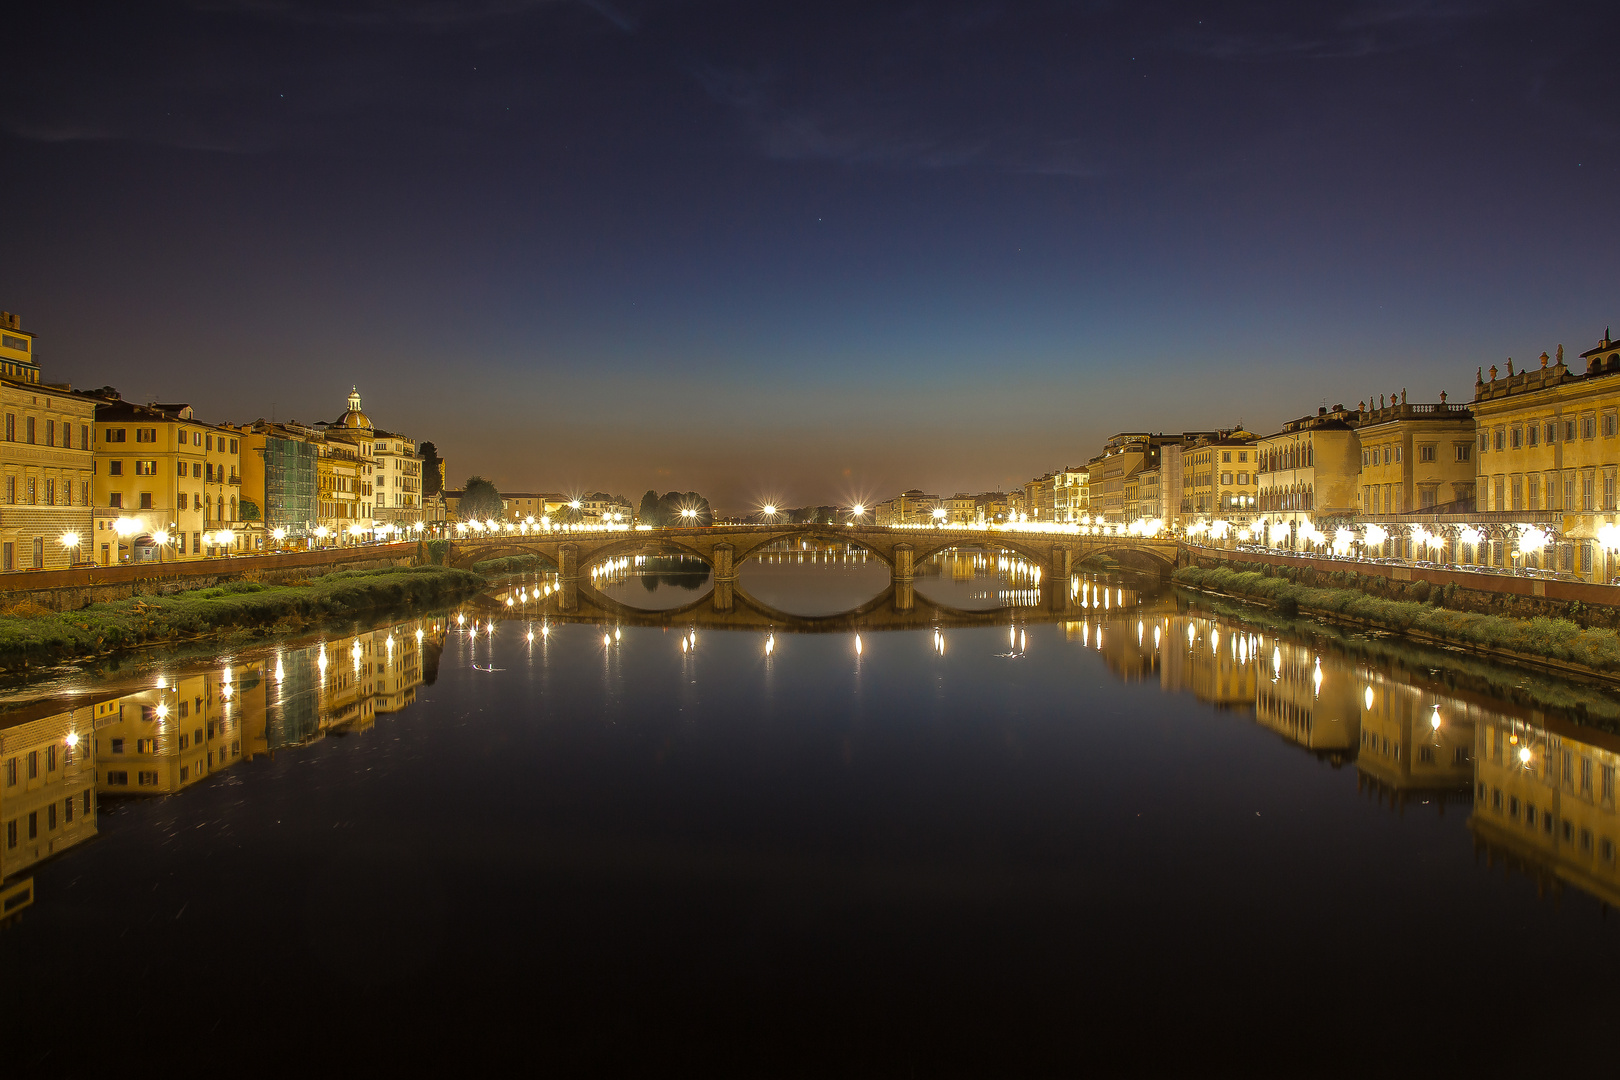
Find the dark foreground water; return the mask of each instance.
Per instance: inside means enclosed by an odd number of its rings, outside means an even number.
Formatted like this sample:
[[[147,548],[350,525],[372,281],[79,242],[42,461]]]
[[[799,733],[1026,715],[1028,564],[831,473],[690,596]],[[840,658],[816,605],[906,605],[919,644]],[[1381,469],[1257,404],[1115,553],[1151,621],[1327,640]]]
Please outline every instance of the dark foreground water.
[[[1241,621],[1118,582],[1080,578],[1066,616],[1002,610],[1006,623],[940,631],[787,634],[539,621],[517,601],[489,633],[490,606],[197,662],[178,658],[56,680],[51,699],[12,710],[0,756],[22,762],[0,817],[22,823],[5,882],[31,881],[33,902],[0,935],[0,1022],[10,1075],[365,1071],[458,1075],[489,1065],[535,1074],[926,1076],[1110,1075],[1124,1073],[1606,1075],[1620,1058],[1620,932],[1614,789],[1620,739],[1599,729],[1620,714],[1608,694],[1400,644]],[[1025,592],[1023,570],[994,566],[939,574],[934,602]],[[61,744],[54,771],[28,781],[27,756]],[[800,591],[813,608],[825,581],[811,567]]]

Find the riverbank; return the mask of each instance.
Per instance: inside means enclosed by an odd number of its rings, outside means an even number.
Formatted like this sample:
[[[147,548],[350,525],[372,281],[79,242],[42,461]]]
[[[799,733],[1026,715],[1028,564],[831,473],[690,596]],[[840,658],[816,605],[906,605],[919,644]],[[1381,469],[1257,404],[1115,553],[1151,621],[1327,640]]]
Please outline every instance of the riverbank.
[[[1442,644],[1453,644],[1508,661],[1536,663],[1571,674],[1594,676],[1610,682],[1620,682],[1620,636],[1610,629],[1584,628],[1566,619],[1539,617],[1526,620],[1445,608],[1445,589],[1431,590],[1425,600],[1391,600],[1355,590],[1305,586],[1258,572],[1182,567],[1173,576],[1174,584],[1271,606],[1284,614],[1305,613],[1367,626]]]
[[[481,575],[440,565],[334,572],[301,582],[273,585],[244,581],[163,596],[144,596],[91,605],[71,612],[53,612],[35,605],[18,604],[0,612],[0,671],[14,671],[77,659],[89,659],[152,644],[185,641],[232,632],[279,633],[303,628],[315,622],[349,618],[372,612],[442,605],[478,591],[486,583]]]

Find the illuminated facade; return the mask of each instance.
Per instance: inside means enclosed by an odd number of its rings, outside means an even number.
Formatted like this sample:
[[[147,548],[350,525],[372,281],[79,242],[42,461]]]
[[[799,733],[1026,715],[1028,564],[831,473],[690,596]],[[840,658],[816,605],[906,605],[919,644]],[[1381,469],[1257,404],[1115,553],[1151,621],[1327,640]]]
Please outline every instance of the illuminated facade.
[[[1468,513],[1475,510],[1474,415],[1468,408],[1447,404],[1443,393],[1438,404],[1407,404],[1403,393],[1399,402],[1360,411],[1357,429],[1360,445],[1359,512],[1363,521],[1398,520],[1400,515],[1416,512],[1425,514]]]
[[[408,528],[423,519],[422,482],[422,459],[417,452],[415,441],[393,432],[377,431],[374,444],[374,505],[376,518],[382,522]]]
[[[85,553],[99,565],[205,557],[260,549],[263,542],[262,523],[242,521],[240,503],[242,483],[240,434],[197,421],[189,404],[138,405],[109,394],[96,407],[94,431],[94,526],[87,540],[93,548]]]
[[[1257,515],[1259,481],[1256,437],[1249,431],[1235,430],[1204,439],[1183,450],[1182,459],[1183,478],[1182,523],[1187,524],[1201,520],[1222,519],[1241,527],[1253,521]]]
[[[1473,407],[1477,422],[1475,476],[1480,510],[1553,525],[1563,540],[1553,555],[1557,568],[1596,582],[1609,579],[1599,530],[1617,522],[1617,472],[1620,468],[1620,345],[1606,337],[1585,353],[1574,370],[1564,363],[1562,345],[1553,364],[1544,352],[1540,367],[1514,373],[1511,362],[1502,378],[1495,367],[1477,378]]]
[[[34,340],[15,315],[0,312],[0,417],[5,425],[0,435],[0,550],[0,570],[61,569],[88,557],[91,523],[94,400],[63,387],[41,383],[33,356]]]
[[[1290,540],[1297,539],[1301,526],[1353,519],[1360,507],[1361,450],[1359,437],[1353,422],[1356,414],[1337,406],[1287,423],[1280,432],[1257,440],[1258,504],[1265,519],[1290,525]]]
[[[933,511],[940,503],[940,497],[926,494],[919,489],[913,489],[878,504],[874,509],[874,520],[877,525],[884,526],[914,527],[934,524]]]

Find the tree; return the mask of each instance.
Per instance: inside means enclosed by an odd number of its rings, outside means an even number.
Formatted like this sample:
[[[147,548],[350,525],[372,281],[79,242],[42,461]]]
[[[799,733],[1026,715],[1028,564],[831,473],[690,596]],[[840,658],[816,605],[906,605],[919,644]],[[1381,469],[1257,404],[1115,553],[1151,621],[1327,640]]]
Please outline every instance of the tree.
[[[239,515],[241,520],[245,522],[261,521],[261,510],[255,501],[243,498],[239,504]]]
[[[499,518],[503,512],[502,500],[496,487],[490,480],[478,475],[473,475],[465,482],[458,512],[461,519],[466,520],[473,518],[484,519]]]
[[[662,526],[664,522],[659,510],[659,497],[656,491],[648,490],[641,499],[637,519],[640,524],[655,526]]]
[[[434,443],[430,441],[419,443],[418,452],[423,459],[422,494],[424,499],[438,494],[442,489],[442,474],[443,462]]]

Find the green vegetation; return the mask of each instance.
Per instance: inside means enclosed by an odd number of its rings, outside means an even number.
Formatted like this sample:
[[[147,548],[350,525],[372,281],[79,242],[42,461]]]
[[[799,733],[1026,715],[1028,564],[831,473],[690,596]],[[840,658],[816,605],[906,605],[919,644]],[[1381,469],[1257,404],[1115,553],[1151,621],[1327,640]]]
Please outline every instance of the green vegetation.
[[[670,490],[661,497],[650,489],[642,498],[638,512],[638,523],[657,527],[712,524],[713,514],[708,500],[695,491],[683,493]],[[695,517],[683,516],[682,511],[688,509],[696,511]]]
[[[483,588],[484,578],[466,571],[434,566],[332,572],[301,584],[269,586],[254,582],[240,582],[165,596],[146,596],[93,605],[76,611],[57,613],[32,605],[11,610],[0,621],[0,670],[11,670],[150,644],[236,630],[276,632],[299,628],[313,622],[347,618],[374,611],[438,605]]]
[[[459,517],[464,521],[474,518],[482,520],[499,519],[503,514],[503,501],[495,485],[487,479],[479,475],[475,475],[468,478],[464,486],[457,512]]]
[[[1399,633],[1414,632],[1446,641],[1532,658],[1550,659],[1604,673],[1620,673],[1620,636],[1608,629],[1584,629],[1569,620],[1540,617],[1527,620],[1452,610],[1439,606],[1445,590],[1429,590],[1426,600],[1390,600],[1354,590],[1307,587],[1257,572],[1185,567],[1175,572],[1175,583],[1270,603],[1284,614],[1306,611],[1347,617]]]
[[[443,461],[438,452],[435,444],[431,441],[424,441],[418,445],[418,453],[422,460],[422,497],[429,498],[438,494],[442,489],[442,477]]]
[[[520,572],[533,569],[542,564],[550,566],[550,562],[535,554],[526,554],[486,560],[473,564],[473,571],[482,575],[496,575]]]

